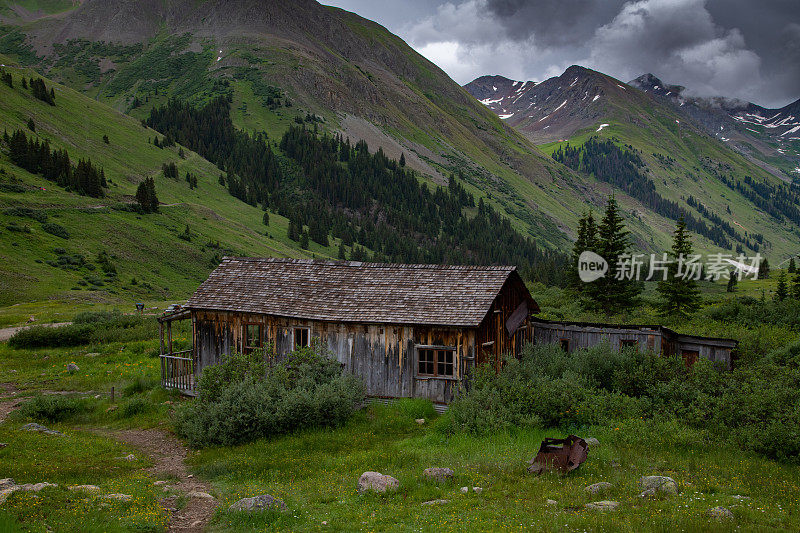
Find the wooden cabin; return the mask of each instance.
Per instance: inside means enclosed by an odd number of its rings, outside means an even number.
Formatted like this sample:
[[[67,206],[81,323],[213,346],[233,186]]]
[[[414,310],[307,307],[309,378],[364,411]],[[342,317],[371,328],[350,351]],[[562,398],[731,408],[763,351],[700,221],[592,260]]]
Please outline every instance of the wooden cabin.
[[[415,265],[338,261],[227,257],[180,310],[162,316],[162,383],[192,395],[196,378],[205,366],[217,363],[224,354],[254,350],[272,343],[276,359],[317,340],[342,363],[345,369],[363,378],[369,396],[383,398],[415,397],[429,399],[438,404],[448,404],[476,364],[490,363],[499,366],[501,354],[519,355],[524,343],[532,339],[531,315],[540,311],[515,267]],[[179,353],[172,350],[171,322],[175,319],[191,319],[193,348]]]
[[[727,369],[732,367],[732,353],[738,344],[735,340],[729,339],[693,336],[680,334],[666,327],[659,325],[621,325],[579,322],[533,320],[533,340],[537,343],[559,344],[564,351],[571,352],[578,349],[591,347],[605,342],[615,349],[621,349],[627,347],[635,347],[642,351],[648,350],[667,356],[680,355],[689,367],[700,357],[719,363]]]

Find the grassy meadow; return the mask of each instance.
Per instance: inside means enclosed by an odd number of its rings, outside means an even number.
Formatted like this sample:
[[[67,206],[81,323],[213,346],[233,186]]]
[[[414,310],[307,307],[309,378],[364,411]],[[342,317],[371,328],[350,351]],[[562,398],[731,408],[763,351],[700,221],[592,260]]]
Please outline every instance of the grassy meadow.
[[[188,452],[187,471],[208,485],[219,506],[206,526],[206,531],[543,531],[646,531],[675,529],[685,531],[792,531],[800,528],[800,467],[747,452],[705,430],[693,428],[667,416],[622,420],[610,424],[512,428],[482,436],[453,430],[449,412],[438,416],[427,401],[405,400],[388,405],[372,404],[356,413],[343,427],[307,429],[235,446],[211,446]],[[14,531],[162,531],[170,518],[158,501],[166,495],[156,481],[174,481],[150,470],[151,462],[140,450],[119,440],[119,431],[173,430],[174,410],[191,401],[160,389],[155,320],[147,317],[125,329],[99,326],[96,342],[71,348],[16,348],[0,343],[0,374],[5,392],[0,402],[22,402],[0,426],[0,477],[13,477],[17,483],[58,483],[37,493],[15,491],[0,507],[0,529]],[[678,330],[727,334],[742,341],[743,357],[752,359],[798,340],[797,327],[790,323],[754,324],[752,329],[714,319],[716,308],[729,304],[730,295],[714,287],[705,287],[709,305]],[[601,444],[591,447],[588,460],[573,474],[533,476],[525,470],[543,438],[570,434],[597,438]],[[289,512],[234,513],[226,509],[237,499],[267,493],[286,501]],[[583,318],[561,290],[532,287],[547,316]],[[359,495],[355,486],[360,473],[370,470],[392,475],[401,482],[396,493]],[[646,475],[668,475],[677,481],[680,493],[641,499],[639,478]],[[738,299],[774,290],[774,273],[772,279],[740,283]],[[454,479],[440,484],[425,479],[421,471],[434,465],[454,469]],[[63,438],[19,430],[31,420],[66,434]],[[585,503],[613,499],[621,504],[615,512],[587,511]],[[724,505],[735,516],[731,521],[708,518],[708,509]],[[600,480],[614,484],[609,491],[592,497],[583,488]],[[66,487],[87,484],[99,486],[99,493],[83,494]],[[114,492],[133,496],[130,502],[110,501],[103,496]],[[175,331],[178,346],[190,343],[188,328]],[[659,320],[649,304],[638,313]],[[176,508],[186,507],[188,499],[179,493]],[[449,500],[438,505],[421,505],[436,499]],[[135,462],[121,459],[133,452]],[[69,371],[68,364],[75,363],[80,370]]]

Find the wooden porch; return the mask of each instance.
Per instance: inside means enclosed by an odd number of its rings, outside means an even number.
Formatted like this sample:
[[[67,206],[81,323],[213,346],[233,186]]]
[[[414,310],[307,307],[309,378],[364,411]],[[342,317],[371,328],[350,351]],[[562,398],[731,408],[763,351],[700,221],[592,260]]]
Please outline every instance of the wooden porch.
[[[170,313],[166,313],[159,318],[161,377],[162,388],[176,390],[185,395],[196,396],[196,387],[194,357],[194,348],[176,351],[173,349],[172,322],[179,320],[186,320],[191,317],[190,310],[180,309]]]

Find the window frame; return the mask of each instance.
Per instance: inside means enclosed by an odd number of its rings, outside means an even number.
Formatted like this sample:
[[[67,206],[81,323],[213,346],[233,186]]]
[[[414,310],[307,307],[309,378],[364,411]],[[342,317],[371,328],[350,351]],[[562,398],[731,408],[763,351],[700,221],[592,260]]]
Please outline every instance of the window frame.
[[[307,326],[294,326],[293,329],[293,349],[296,350],[303,348],[310,347],[311,345],[311,328]],[[298,343],[298,332],[304,332],[305,336],[305,344]],[[300,339],[302,342],[302,335]]]
[[[620,345],[620,350],[624,350],[626,348],[633,348],[640,349],[640,344],[639,340],[635,339],[620,339],[619,343]]]
[[[243,326],[242,350],[245,355],[255,350],[263,348],[264,344],[264,328],[262,324],[258,323],[245,323]],[[248,329],[252,327],[258,328],[257,341],[257,345],[250,345],[249,342],[250,338]]]
[[[416,345],[416,362],[415,373],[416,377],[424,379],[434,379],[457,380],[456,346],[431,345]],[[421,354],[433,356],[430,358],[426,357],[423,362],[432,368],[433,373],[424,372],[420,372]],[[444,366],[444,372],[440,373],[440,365]],[[446,372],[449,366],[450,372]]]

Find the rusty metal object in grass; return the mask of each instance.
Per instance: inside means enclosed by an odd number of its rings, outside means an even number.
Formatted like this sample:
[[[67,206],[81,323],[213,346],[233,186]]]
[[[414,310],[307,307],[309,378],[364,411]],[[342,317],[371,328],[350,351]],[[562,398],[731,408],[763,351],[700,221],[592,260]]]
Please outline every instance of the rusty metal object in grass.
[[[574,435],[570,435],[564,439],[546,438],[542,443],[536,457],[529,462],[528,472],[538,475],[544,472],[551,471],[566,473],[576,469],[586,460],[588,452],[588,446],[585,440]]]

